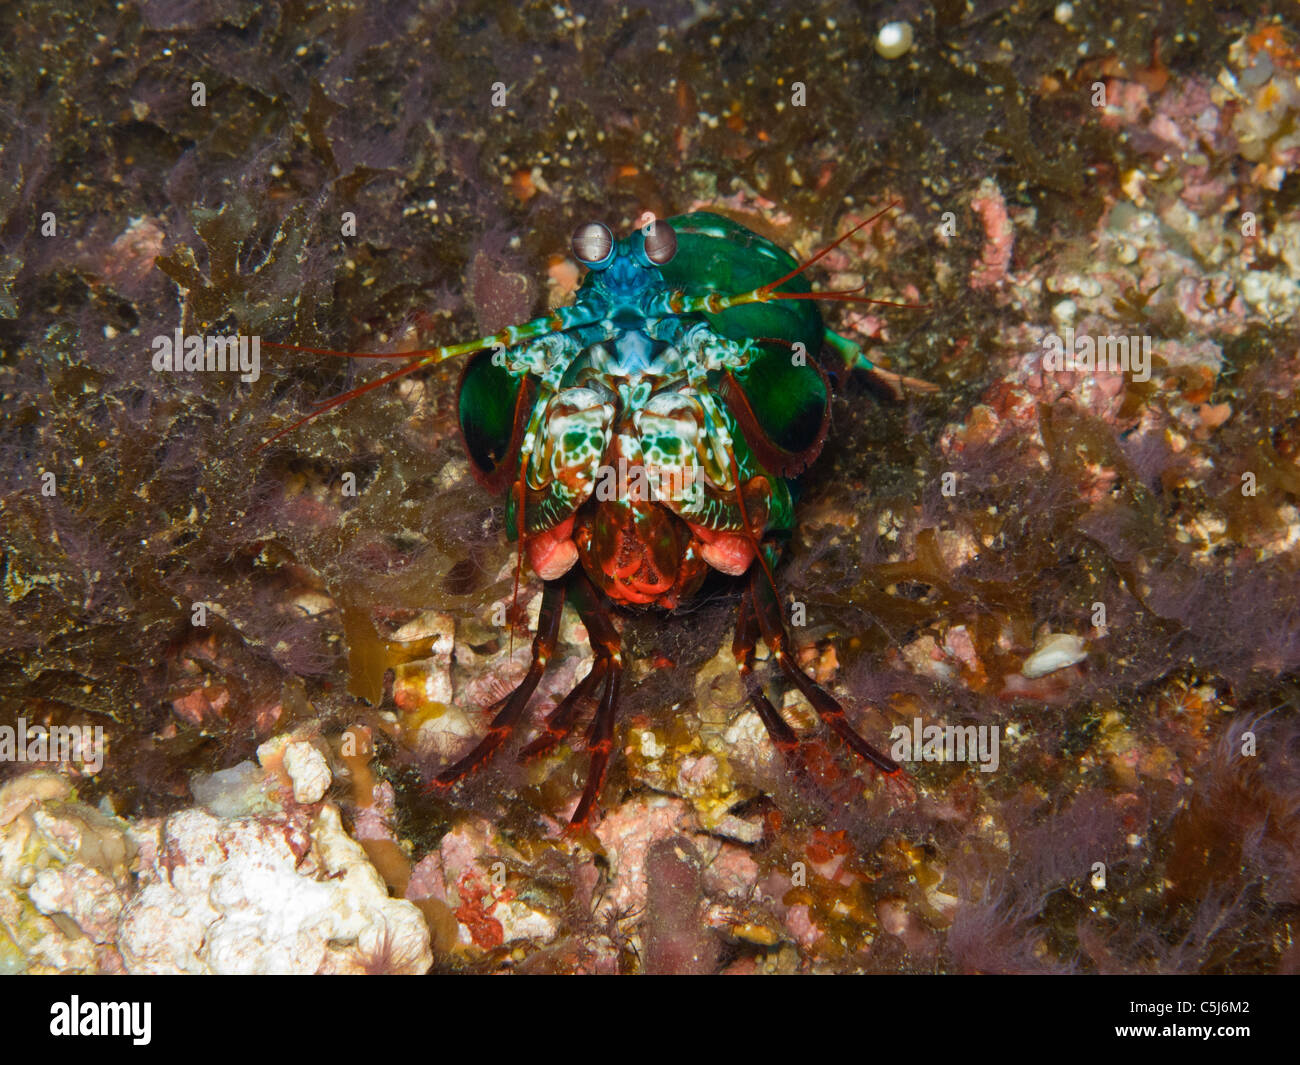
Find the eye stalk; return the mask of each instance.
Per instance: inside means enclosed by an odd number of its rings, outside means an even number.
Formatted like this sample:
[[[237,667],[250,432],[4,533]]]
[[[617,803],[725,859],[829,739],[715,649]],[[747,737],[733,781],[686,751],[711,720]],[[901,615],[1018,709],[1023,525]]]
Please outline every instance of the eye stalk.
[[[644,235],[644,252],[647,259],[656,266],[666,265],[675,256],[677,249],[677,238],[674,230],[668,223],[657,220],[647,226]]]
[[[598,270],[606,268],[614,257],[614,242],[613,235],[609,228],[602,223],[592,221],[579,226],[572,237],[572,249],[575,257],[587,267]]]

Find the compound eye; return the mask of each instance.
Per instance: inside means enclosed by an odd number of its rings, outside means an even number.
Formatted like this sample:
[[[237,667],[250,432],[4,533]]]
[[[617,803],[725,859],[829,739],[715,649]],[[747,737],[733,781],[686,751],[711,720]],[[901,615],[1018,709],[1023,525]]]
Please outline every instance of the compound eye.
[[[612,233],[608,227],[599,222],[588,222],[577,228],[572,239],[572,249],[576,258],[585,265],[592,268],[600,268],[607,265],[613,256],[614,242]]]
[[[648,228],[644,238],[644,249],[646,258],[656,265],[663,265],[672,260],[677,250],[677,237],[672,227],[664,221],[655,221]]]

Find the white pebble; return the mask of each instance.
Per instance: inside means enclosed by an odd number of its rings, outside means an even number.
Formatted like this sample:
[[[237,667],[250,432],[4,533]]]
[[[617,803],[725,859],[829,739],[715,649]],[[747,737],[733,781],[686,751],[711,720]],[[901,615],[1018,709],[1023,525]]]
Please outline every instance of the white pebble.
[[[1029,679],[1033,679],[1044,676],[1074,664],[1088,657],[1085,643],[1080,637],[1069,634],[1050,634],[1040,640],[1035,650],[1022,666],[1021,675]]]
[[[875,49],[880,56],[887,59],[893,59],[901,57],[911,49],[914,39],[913,31],[909,23],[902,21],[894,21],[881,26],[875,41]]]
[[[293,783],[294,800],[301,804],[312,804],[321,800],[331,784],[331,775],[326,760],[320,751],[310,743],[298,741],[288,744],[284,756],[284,766]]]

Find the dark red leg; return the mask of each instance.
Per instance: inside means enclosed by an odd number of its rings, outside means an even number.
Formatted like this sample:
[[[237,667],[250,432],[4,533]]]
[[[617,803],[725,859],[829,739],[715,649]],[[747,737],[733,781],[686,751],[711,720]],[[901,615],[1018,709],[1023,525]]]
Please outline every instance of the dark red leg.
[[[605,660],[604,683],[601,700],[587,734],[586,745],[590,760],[588,776],[581,799],[571,819],[571,828],[585,825],[594,807],[606,774],[614,740],[614,731],[623,667],[621,655],[621,638],[598,591],[583,572],[573,578],[571,591],[572,601],[589,633],[590,641],[598,662]]]
[[[604,679],[609,663],[609,659],[597,656],[594,661],[591,669],[572,691],[553,709],[544,721],[542,733],[520,752],[519,758],[521,762],[530,761],[547,753],[566,738],[572,730],[580,702],[592,694]]]
[[[600,689],[600,701],[586,737],[586,746],[590,760],[589,772],[582,796],[571,820],[571,827],[580,827],[586,824],[593,810],[606,774],[612,751],[616,715],[622,676],[621,639],[599,592],[583,572],[578,571],[566,578],[569,598],[587,629],[595,658],[590,671],[546,718],[541,733],[520,752],[520,761],[527,761],[546,753],[568,737],[573,729],[582,701]]]
[[[591,670],[546,718],[542,733],[520,752],[520,761],[527,761],[547,753],[571,734],[581,701],[594,694],[604,681],[620,645],[620,638],[597,591],[584,573],[570,577],[569,601],[575,608],[588,631],[590,644],[595,656]]]
[[[845,742],[853,751],[888,777],[900,782],[906,781],[902,766],[875,748],[856,732],[847,721],[842,708],[834,697],[804,673],[787,651],[788,638],[781,615],[780,604],[770,580],[762,569],[756,566],[751,569],[750,593],[761,633],[778,664],[818,713],[823,722]]]
[[[522,681],[504,701],[503,707],[493,718],[487,734],[471,752],[439,773],[429,784],[428,788],[447,788],[479,769],[496,753],[509,737],[523,713],[555,649],[565,597],[565,581],[545,582],[537,632],[532,647],[532,657],[529,669]]]
[[[571,819],[570,826],[576,828],[586,824],[597,799],[606,774],[612,750],[614,735],[614,726],[621,685],[622,666],[620,654],[615,653],[606,676],[602,698],[587,734],[587,749],[590,760],[588,776],[581,799]]]
[[[733,652],[751,704],[763,723],[775,746],[788,761],[797,753],[799,740],[796,734],[765,695],[758,680],[753,674],[754,649],[759,635],[759,629],[752,603],[752,591],[747,587],[742,594],[733,643]]]

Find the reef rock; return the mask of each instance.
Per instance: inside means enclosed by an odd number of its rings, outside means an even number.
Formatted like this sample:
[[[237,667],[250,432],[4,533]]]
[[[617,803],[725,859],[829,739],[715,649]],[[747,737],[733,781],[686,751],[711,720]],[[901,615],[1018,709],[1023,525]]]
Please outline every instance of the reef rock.
[[[354,973],[379,970],[398,973],[423,973],[432,963],[428,929],[418,910],[409,902],[390,898],[383,882],[359,845],[343,832],[337,808],[327,803],[309,820],[304,812],[223,820],[197,808],[142,823],[135,833],[140,842],[142,890],[128,903],[119,928],[119,948],[128,971],[148,973]]]

